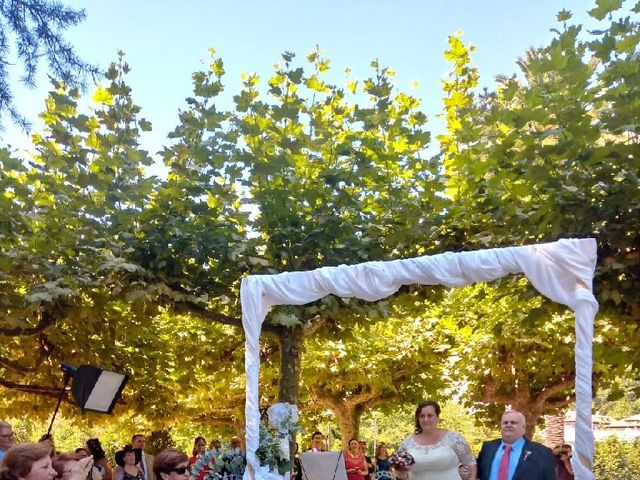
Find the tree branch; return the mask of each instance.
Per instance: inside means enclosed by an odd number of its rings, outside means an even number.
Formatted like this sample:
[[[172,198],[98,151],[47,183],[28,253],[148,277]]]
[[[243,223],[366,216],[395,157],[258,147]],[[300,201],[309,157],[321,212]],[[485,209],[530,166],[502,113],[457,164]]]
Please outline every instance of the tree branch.
[[[0,335],[5,336],[26,336],[35,335],[43,331],[54,324],[57,317],[47,310],[43,310],[39,312],[39,320],[37,325],[33,327],[0,328]]]
[[[8,389],[21,391],[21,392],[56,398],[60,395],[60,388],[42,386],[36,385],[32,385],[20,384],[8,381],[4,379],[0,378],[0,386]],[[72,403],[65,394],[62,400],[70,404]]]
[[[188,302],[175,302],[173,305],[173,310],[177,313],[186,313],[208,321],[229,325],[242,329],[242,322],[241,318],[233,317],[211,311],[201,306]],[[279,325],[274,325],[266,323],[263,323],[262,330],[278,334],[282,331],[283,327]]]
[[[566,398],[562,399],[552,400],[547,400],[545,403],[546,409],[558,409],[566,406],[573,402],[575,399],[575,395],[572,394]]]
[[[542,401],[547,402],[548,399],[554,395],[562,391],[575,385],[575,374],[571,373],[566,377],[554,384],[548,386],[543,389],[536,397]]]
[[[497,382],[495,378],[489,376],[485,377],[485,381],[481,391],[480,401],[488,403],[509,404],[513,402],[513,397],[506,395],[499,395],[497,392]]]
[[[26,367],[22,365],[17,362],[4,357],[0,356],[0,366],[3,366],[19,373],[31,373],[37,371],[36,367]]]

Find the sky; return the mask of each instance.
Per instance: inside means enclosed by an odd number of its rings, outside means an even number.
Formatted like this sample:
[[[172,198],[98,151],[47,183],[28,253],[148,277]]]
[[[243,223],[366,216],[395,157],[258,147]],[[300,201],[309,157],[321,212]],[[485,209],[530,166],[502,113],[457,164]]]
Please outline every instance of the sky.
[[[450,68],[443,56],[449,35],[461,30],[463,42],[476,46],[472,59],[479,70],[481,86],[491,86],[496,75],[517,73],[516,61],[531,47],[544,46],[552,37],[551,28],[562,28],[556,19],[556,13],[564,8],[574,13],[573,21],[580,23],[589,20],[586,11],[595,5],[591,0],[310,0],[101,0],[74,0],[67,3],[85,9],[87,17],[83,23],[70,29],[66,35],[83,59],[105,68],[116,59],[118,50],[124,51],[131,70],[126,82],[133,88],[133,101],[142,108],[141,116],[153,123],[153,131],[141,138],[141,145],[153,155],[167,143],[166,136],[177,125],[179,109],[185,109],[185,98],[192,94],[191,73],[206,68],[209,48],[213,48],[224,61],[228,107],[232,95],[240,87],[240,75],[244,72],[257,72],[264,84],[284,51],[294,52],[301,61],[317,44],[331,62],[330,80],[340,83],[348,66],[354,79],[365,78],[371,73],[370,62],[374,59],[397,72],[396,85],[423,99],[423,109],[430,119],[430,129],[436,133],[444,127],[435,115],[442,110],[440,82]],[[41,127],[38,116],[50,87],[44,62],[40,68],[38,87],[34,90],[23,89],[18,82],[20,72],[14,71],[11,83],[18,108],[33,124],[33,132]],[[20,150],[28,149],[29,137],[4,118],[0,144],[9,144]],[[420,86],[411,90],[410,84],[417,81]]]

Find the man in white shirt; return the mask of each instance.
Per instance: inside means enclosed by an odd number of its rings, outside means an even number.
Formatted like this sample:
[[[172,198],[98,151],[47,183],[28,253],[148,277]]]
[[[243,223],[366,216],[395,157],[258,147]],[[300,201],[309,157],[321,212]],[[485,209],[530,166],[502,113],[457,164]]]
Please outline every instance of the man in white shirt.
[[[324,439],[323,435],[320,431],[316,431],[312,434],[311,441],[311,447],[310,451],[315,452],[320,452],[324,451],[323,445]]]

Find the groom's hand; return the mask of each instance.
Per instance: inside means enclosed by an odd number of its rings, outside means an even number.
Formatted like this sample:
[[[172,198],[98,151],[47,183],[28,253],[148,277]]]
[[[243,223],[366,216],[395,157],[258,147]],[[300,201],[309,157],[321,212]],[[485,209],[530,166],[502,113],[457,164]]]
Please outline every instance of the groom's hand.
[[[471,472],[470,468],[467,466],[460,466],[459,469],[459,474],[462,480],[467,480],[470,478]]]

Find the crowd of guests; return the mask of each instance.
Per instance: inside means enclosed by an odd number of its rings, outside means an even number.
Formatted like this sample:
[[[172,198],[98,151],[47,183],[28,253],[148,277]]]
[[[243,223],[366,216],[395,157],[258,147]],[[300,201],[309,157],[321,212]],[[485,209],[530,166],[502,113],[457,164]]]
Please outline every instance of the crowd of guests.
[[[114,454],[115,470],[97,438],[87,440],[86,444],[68,453],[57,452],[52,437],[46,434],[36,443],[15,444],[15,436],[10,424],[0,421],[0,480],[187,480],[198,460],[206,449],[206,440],[200,436],[196,438],[191,457],[176,449],[165,449],[155,457],[145,451],[146,437],[139,433],[132,437],[131,442]],[[242,476],[246,462],[239,437],[232,437],[229,449],[223,452],[221,442],[213,439],[209,446],[211,451],[220,453],[219,459],[233,459],[233,473],[227,463],[222,466],[220,478],[234,480]]]
[[[572,448],[566,444],[553,450],[524,438],[526,424],[525,415],[515,410],[504,412],[500,426],[501,438],[484,442],[477,459],[462,434],[439,427],[440,407],[435,401],[426,401],[417,406],[414,433],[403,440],[398,450],[407,460],[406,465],[398,460],[398,455],[390,456],[384,443],[378,444],[373,457],[368,457],[366,442],[354,438],[349,441],[341,457],[349,480],[572,480],[574,476],[570,461]],[[242,477],[246,462],[240,439],[232,437],[229,450],[223,451],[220,440],[212,440],[208,446],[205,437],[195,437],[191,458],[176,449],[165,449],[155,457],[145,452],[146,437],[139,434],[133,436],[131,443],[115,454],[116,469],[114,473],[97,438],[88,440],[85,447],[78,448],[72,453],[56,453],[52,438],[43,437],[40,442],[13,445],[13,433],[9,424],[0,421],[0,480],[186,480],[191,473],[196,480],[203,480],[211,467],[223,479],[236,480]],[[316,431],[311,436],[310,452],[325,452],[325,440],[322,432]],[[292,480],[306,480],[304,464],[296,454]]]
[[[3,452],[0,468],[0,480],[83,480],[94,478],[94,471],[99,472],[99,462],[94,460],[91,456],[83,456],[82,452],[66,453],[55,453],[50,443],[45,441],[36,443],[25,443],[12,446]],[[174,449],[166,449],[158,454],[153,461],[148,477],[160,480],[188,480],[189,474],[188,457],[181,451]],[[118,453],[118,469],[115,474],[121,478],[133,478],[140,479],[144,478],[140,466],[132,462],[139,457],[130,447]],[[111,473],[110,469],[104,471],[104,476],[98,478],[110,478]]]

